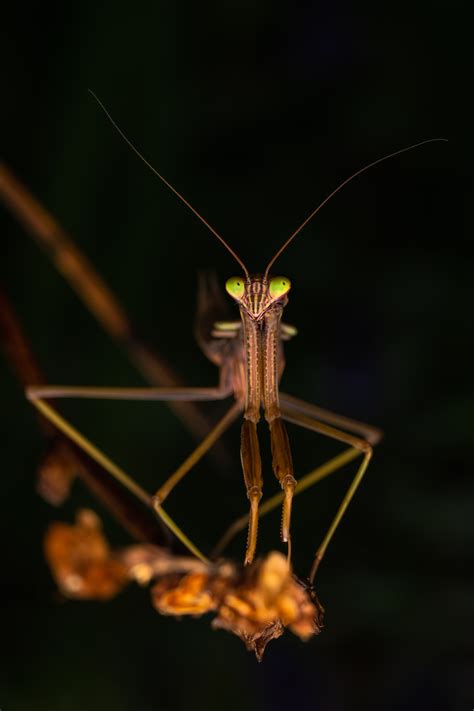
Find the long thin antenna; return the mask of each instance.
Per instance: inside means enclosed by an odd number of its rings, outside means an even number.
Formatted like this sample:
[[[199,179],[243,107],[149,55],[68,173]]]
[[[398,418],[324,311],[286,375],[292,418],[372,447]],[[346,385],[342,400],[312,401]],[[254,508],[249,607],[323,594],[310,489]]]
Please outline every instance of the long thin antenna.
[[[426,140],[402,149],[396,151],[374,161],[360,169],[346,179],[322,201],[288,238],[276,253],[267,266],[265,273],[267,279],[270,269],[276,260],[306,225],[321,209],[328,202],[344,187],[351,181],[362,173],[368,170],[378,164],[393,157],[429,143],[440,141],[447,142],[448,139],[438,138]]]
[[[226,241],[189,202],[148,162],[117,124],[98,96],[89,88],[89,92],[106,115],[112,125],[127,144],[133,151],[158,178],[186,205],[226,248],[232,255],[242,268],[247,279],[250,277],[247,269],[242,261]]]

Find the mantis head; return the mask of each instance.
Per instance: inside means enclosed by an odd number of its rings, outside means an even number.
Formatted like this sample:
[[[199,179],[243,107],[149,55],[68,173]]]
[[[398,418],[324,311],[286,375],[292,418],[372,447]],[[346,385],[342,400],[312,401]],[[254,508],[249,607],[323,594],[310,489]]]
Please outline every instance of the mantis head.
[[[247,313],[252,320],[256,321],[260,321],[268,310],[278,304],[284,307],[287,303],[288,299],[287,295],[291,287],[291,282],[287,277],[281,276],[268,277],[267,275],[258,275],[250,277],[248,274],[244,277],[232,277],[227,280],[226,285],[226,291],[239,305],[241,309]]]

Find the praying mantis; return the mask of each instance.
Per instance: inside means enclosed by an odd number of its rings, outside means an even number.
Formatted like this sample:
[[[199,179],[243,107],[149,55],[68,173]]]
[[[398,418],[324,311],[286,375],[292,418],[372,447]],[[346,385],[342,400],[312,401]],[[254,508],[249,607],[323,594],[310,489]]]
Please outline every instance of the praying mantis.
[[[220,242],[239,265],[243,274],[227,279],[226,291],[238,308],[240,320],[215,323],[210,333],[198,328],[199,345],[212,363],[218,367],[218,385],[199,387],[153,387],[143,388],[81,387],[57,385],[30,385],[25,393],[33,406],[58,429],[101,466],[135,497],[151,509],[193,555],[207,565],[209,559],[162,507],[168,496],[238,417],[242,415],[240,454],[244,481],[249,502],[249,513],[230,526],[210,556],[214,561],[236,533],[248,525],[244,564],[249,566],[256,556],[259,518],[282,503],[281,538],[288,546],[288,558],[291,558],[291,524],[292,502],[295,496],[353,460],[361,458],[353,478],[315,554],[308,577],[309,585],[313,585],[316,573],[330,543],[369,465],[374,448],[382,437],[380,429],[318,407],[280,391],[279,387],[285,364],[282,343],[296,335],[296,330],[282,320],[291,287],[290,279],[270,272],[275,263],[290,244],[329,200],[357,176],[385,160],[425,144],[444,139],[430,139],[391,153],[361,168],[336,187],[306,218],[279,248],[260,274],[251,274],[242,260],[227,242],[207,221],[139,152],[117,125],[99,99],[95,98],[113,125],[132,149],[158,177],[194,214]],[[233,399],[223,417],[215,424],[196,448],[150,497],[134,479],[80,432],[53,406],[52,401],[62,398],[194,402]],[[348,445],[344,452],[296,480],[285,421]],[[262,504],[263,478],[257,427],[262,411],[269,429],[273,472],[281,487],[281,492]],[[205,280],[200,285],[200,300],[212,299],[213,285]]]

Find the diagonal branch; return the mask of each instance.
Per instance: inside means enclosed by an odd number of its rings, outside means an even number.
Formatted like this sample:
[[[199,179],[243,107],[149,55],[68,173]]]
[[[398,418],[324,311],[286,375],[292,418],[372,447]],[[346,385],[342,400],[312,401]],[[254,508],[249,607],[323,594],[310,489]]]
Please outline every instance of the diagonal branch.
[[[172,367],[146,343],[134,329],[123,307],[117,298],[89,261],[77,247],[70,236],[12,173],[6,165],[0,162],[0,199],[48,255],[56,267],[104,329],[125,351],[131,360],[148,382],[154,385],[169,387],[179,386],[183,383]],[[196,404],[188,402],[174,402],[167,404],[194,436],[198,440],[205,436],[211,427],[210,423],[200,410]],[[209,454],[216,458],[220,466],[230,466],[223,444],[217,443],[216,448]]]
[[[66,497],[74,476],[78,475],[89,489],[135,539],[166,545],[169,541],[160,524],[145,506],[135,500],[89,457],[72,442],[61,434],[44,418],[40,417],[39,424],[47,445],[47,454],[40,466],[39,472],[38,487],[43,496],[52,503],[59,504]],[[28,343],[18,319],[4,291],[0,287],[0,347],[4,352],[10,366],[23,387],[33,384],[46,384],[45,378]]]

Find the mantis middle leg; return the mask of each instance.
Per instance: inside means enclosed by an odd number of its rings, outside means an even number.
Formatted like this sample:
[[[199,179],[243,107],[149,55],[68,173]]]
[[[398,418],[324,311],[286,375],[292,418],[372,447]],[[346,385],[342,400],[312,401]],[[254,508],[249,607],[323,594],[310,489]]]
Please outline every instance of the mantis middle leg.
[[[186,460],[169,478],[153,498],[148,494],[124,471],[83,435],[54,408],[45,398],[51,399],[65,397],[87,397],[97,399],[129,399],[165,400],[175,396],[181,399],[191,399],[213,400],[227,397],[228,393],[224,388],[137,388],[85,388],[65,386],[32,386],[27,389],[27,397],[38,410],[64,434],[72,440],[133,494],[145,504],[153,507],[162,520],[190,551],[202,560],[207,560],[162,507],[161,503],[175,485],[181,480],[220,437],[227,428],[237,417],[242,409],[242,404],[237,401],[233,405]]]

